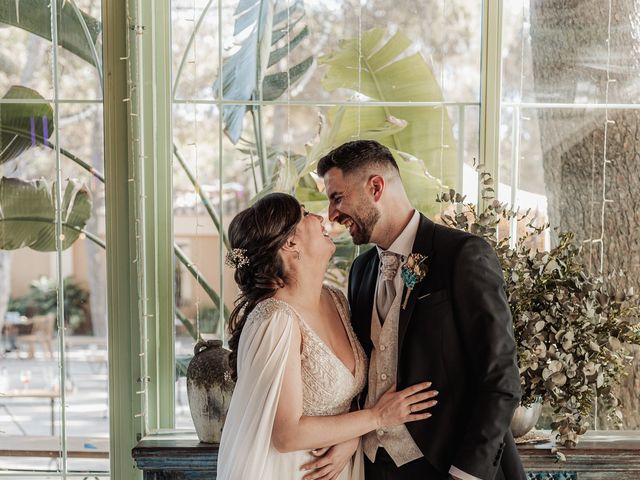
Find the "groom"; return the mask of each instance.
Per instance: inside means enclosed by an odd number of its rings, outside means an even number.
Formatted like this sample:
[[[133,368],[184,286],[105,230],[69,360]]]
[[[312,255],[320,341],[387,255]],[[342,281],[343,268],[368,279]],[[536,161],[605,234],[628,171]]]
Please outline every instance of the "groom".
[[[430,381],[439,393],[437,406],[432,409],[430,419],[368,433],[362,440],[365,457],[366,480],[403,479],[519,480],[526,478],[508,425],[521,395],[512,322],[501,267],[491,246],[479,237],[434,223],[416,211],[410,203],[402,184],[397,164],[389,150],[375,141],[360,140],[346,143],[319,160],[318,174],[324,178],[329,204],[329,219],[347,227],[356,245],[376,244],[353,261],[349,280],[349,299],[354,329],[370,360],[368,387],[363,394],[365,407],[373,405],[381,395],[396,382],[398,390],[419,382]],[[410,291],[401,273],[403,264],[421,261],[420,255],[426,257],[417,268],[424,276]]]

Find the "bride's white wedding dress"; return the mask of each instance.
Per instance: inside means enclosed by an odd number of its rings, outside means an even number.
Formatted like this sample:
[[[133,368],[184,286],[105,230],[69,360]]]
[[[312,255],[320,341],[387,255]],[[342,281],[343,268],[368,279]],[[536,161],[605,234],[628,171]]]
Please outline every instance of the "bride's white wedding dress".
[[[238,350],[238,379],[224,427],[219,451],[217,479],[222,480],[287,480],[301,479],[307,472],[300,471],[301,466],[314,458],[307,450],[280,454],[271,444],[271,435],[294,323],[299,324],[302,340],[301,358],[303,393],[303,416],[337,415],[348,412],[353,398],[364,389],[367,373],[367,359],[350,323],[347,303],[342,293],[326,286],[331,294],[347,333],[356,360],[355,373],[351,372],[290,305],[280,300],[268,299],[258,304],[248,317],[240,338]],[[362,453],[360,447],[350,464],[346,467],[337,480],[360,480],[364,478]]]

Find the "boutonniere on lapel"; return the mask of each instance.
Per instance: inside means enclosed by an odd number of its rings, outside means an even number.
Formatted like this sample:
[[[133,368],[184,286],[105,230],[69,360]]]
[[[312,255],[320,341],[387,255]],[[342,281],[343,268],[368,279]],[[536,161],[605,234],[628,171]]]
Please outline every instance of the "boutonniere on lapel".
[[[404,284],[407,288],[401,309],[406,309],[409,297],[416,284],[422,281],[428,272],[428,268],[425,262],[428,258],[428,257],[419,253],[411,253],[401,268],[401,277]]]

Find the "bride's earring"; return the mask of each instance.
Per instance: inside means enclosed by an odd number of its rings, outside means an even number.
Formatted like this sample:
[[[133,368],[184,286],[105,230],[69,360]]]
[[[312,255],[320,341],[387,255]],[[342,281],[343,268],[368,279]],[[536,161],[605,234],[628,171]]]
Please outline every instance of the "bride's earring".
[[[301,258],[301,253],[298,249],[297,251],[295,251],[297,261],[298,260],[302,259]]]

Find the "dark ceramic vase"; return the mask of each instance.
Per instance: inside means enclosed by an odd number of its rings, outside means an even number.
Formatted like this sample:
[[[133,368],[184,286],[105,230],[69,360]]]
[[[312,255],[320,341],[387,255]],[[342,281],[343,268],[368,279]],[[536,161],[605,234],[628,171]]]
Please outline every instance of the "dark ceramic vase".
[[[219,443],[221,438],[222,430],[235,384],[231,377],[231,373],[228,362],[229,350],[222,347],[222,340],[199,340],[194,348],[194,355],[189,364],[187,371],[187,394],[192,417],[199,440],[206,443]]]

